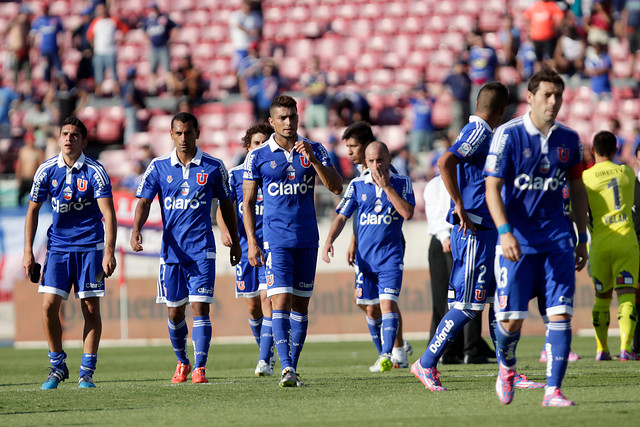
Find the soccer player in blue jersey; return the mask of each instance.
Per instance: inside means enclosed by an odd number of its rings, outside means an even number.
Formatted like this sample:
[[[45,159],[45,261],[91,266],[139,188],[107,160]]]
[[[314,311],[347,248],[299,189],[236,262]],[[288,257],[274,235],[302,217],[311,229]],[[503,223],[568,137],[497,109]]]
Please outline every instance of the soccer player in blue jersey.
[[[346,222],[353,214],[357,214],[358,242],[356,256],[363,297],[367,302],[377,302],[382,313],[381,336],[381,349],[378,363],[381,371],[388,371],[393,367],[392,352],[399,324],[397,303],[402,284],[404,249],[401,229],[404,220],[412,219],[414,213],[415,199],[410,178],[390,172],[390,156],[387,146],[380,142],[374,141],[368,145],[365,152],[367,169],[362,175],[351,181],[343,199],[337,207],[338,215],[331,228],[323,250],[323,258],[328,259],[328,255],[334,252],[333,243],[343,229]]]
[[[585,266],[588,256],[586,247],[587,195],[582,179],[583,157],[582,145],[576,132],[556,122],[556,117],[562,104],[564,85],[562,78],[552,69],[545,68],[532,76],[528,83],[527,100],[531,108],[528,113],[507,123],[496,130],[485,165],[487,203],[498,232],[500,246],[496,249],[497,287],[496,331],[499,372],[496,384],[496,391],[501,402],[509,405],[514,395],[513,385],[516,372],[516,348],[523,322],[527,315],[529,300],[535,295],[543,300],[549,322],[546,326],[545,345],[547,356],[547,384],[542,406],[571,406],[575,403],[566,399],[560,389],[567,365],[571,340],[571,321],[575,288],[575,270],[580,270]],[[579,234],[578,243],[574,248],[571,229],[563,213],[563,185],[568,180],[572,210]]]
[[[30,275],[35,267],[33,244],[38,224],[38,214],[43,203],[51,196],[53,222],[48,231],[47,255],[38,292],[43,294],[43,323],[49,347],[49,358],[52,366],[47,379],[42,385],[41,389],[56,389],[59,383],[70,377],[62,344],[62,327],[59,315],[62,299],[67,300],[74,284],[76,298],[80,299],[84,319],[83,352],[78,384],[79,388],[95,388],[93,380],[102,328],[99,299],[105,294],[104,278],[110,276],[116,268],[115,247],[117,225],[109,177],[101,164],[83,154],[83,150],[87,143],[87,129],[81,121],[74,117],[68,117],[62,124],[58,144],[61,150],[60,154],[44,162],[36,171],[25,222],[25,240],[23,264],[26,274]]]
[[[411,372],[431,391],[444,391],[436,366],[445,351],[469,322],[483,311],[485,304],[492,304],[495,285],[493,266],[497,236],[485,199],[483,170],[493,131],[502,121],[508,101],[508,89],[498,81],[485,84],[480,90],[476,104],[476,114],[471,116],[468,123],[461,131],[454,145],[438,159],[438,164],[444,184],[452,200],[447,221],[454,225],[451,234],[451,247],[453,259],[453,267],[450,279],[449,300],[450,310],[444,315],[422,357],[412,365]]]
[[[280,382],[281,387],[294,387],[301,384],[296,371],[298,361],[306,336],[308,324],[308,306],[313,290],[319,238],[314,203],[314,188],[317,176],[332,193],[339,194],[342,190],[342,179],[330,163],[328,152],[320,143],[312,142],[297,135],[298,119],[297,105],[294,99],[288,96],[278,96],[271,102],[269,121],[275,132],[266,143],[248,153],[244,163],[243,199],[243,219],[248,241],[248,256],[250,264],[254,266],[266,265],[267,294],[272,300],[272,325],[274,340],[283,370]],[[263,226],[264,254],[257,237],[255,208],[259,189],[261,189],[264,199]]]
[[[152,201],[157,195],[160,203],[163,225],[161,259],[156,302],[167,304],[169,336],[178,360],[172,383],[185,383],[192,366],[186,353],[188,330],[185,317],[186,304],[190,302],[193,315],[194,366],[192,373],[192,383],[208,383],[205,372],[212,331],[209,314],[214,292],[216,251],[211,218],[212,201],[216,197],[232,240],[230,259],[232,265],[237,265],[241,256],[234,208],[230,196],[228,173],[222,162],[199,149],[196,144],[199,137],[199,129],[196,117],[188,113],[178,113],[171,121],[171,137],[176,147],[171,153],[153,160],[144,174],[136,192],[139,201],[136,208],[130,244],[135,253],[143,250],[141,231],[148,217]]]
[[[242,186],[244,169],[241,164],[229,170],[229,176],[231,200],[235,202],[238,222],[238,229],[242,251],[242,258],[236,266],[236,298],[242,298],[246,300],[249,313],[249,323],[255,339],[260,349],[260,357],[254,373],[259,376],[271,376],[273,372],[274,354],[272,350],[273,344],[271,309],[271,301],[266,294],[267,286],[264,266],[254,267],[248,262],[248,244],[242,218],[243,200]],[[259,123],[249,128],[243,138],[243,147],[249,151],[253,150],[269,139],[274,129],[266,123]],[[262,246],[262,219],[264,206],[262,193],[259,188],[257,197],[255,210],[256,220],[256,235],[259,245]],[[221,240],[224,245],[229,247],[233,244],[230,234],[219,209],[216,214],[217,223],[221,231]]]

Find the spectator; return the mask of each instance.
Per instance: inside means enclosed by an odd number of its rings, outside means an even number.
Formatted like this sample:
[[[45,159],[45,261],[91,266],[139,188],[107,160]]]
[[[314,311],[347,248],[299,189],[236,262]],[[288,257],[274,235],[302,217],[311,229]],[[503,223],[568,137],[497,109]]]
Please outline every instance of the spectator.
[[[629,52],[631,57],[630,72],[630,76],[636,76],[635,68],[637,53],[640,49],[640,0],[626,0],[622,11],[621,24],[621,35],[627,37],[629,44]]]
[[[87,99],[87,95],[86,91],[79,89],[69,77],[62,73],[56,80],[56,84],[52,86],[49,92],[45,98],[45,104],[57,118],[57,122],[60,126],[69,116],[76,116],[78,112],[84,107]]]
[[[393,154],[392,152],[392,157],[391,164],[396,170],[399,175],[410,176],[410,169],[411,157],[410,152],[407,146],[403,146]]]
[[[145,109],[145,102],[143,92],[136,87],[136,68],[132,66],[127,69],[126,80],[123,90],[123,103],[125,118],[124,143],[127,144],[134,133],[141,131],[138,119],[138,111]]]
[[[88,7],[83,10],[81,14],[82,20],[80,25],[73,31],[72,38],[72,43],[75,49],[79,51],[81,55],[81,58],[78,64],[76,75],[76,81],[79,85],[83,85],[86,81],[91,79],[94,77],[93,66],[93,51],[91,43],[87,37],[87,33],[93,19],[92,12],[92,8]]]
[[[119,18],[110,16],[108,10],[104,4],[98,4],[95,9],[95,18],[91,23],[87,32],[87,37],[93,46],[93,62],[96,87],[95,89],[96,95],[101,96],[103,93],[103,89],[104,74],[106,69],[110,70],[114,81],[118,83],[116,51],[117,49],[115,35],[119,29],[123,34],[128,32],[128,28]],[[120,87],[117,83],[114,88],[114,94],[119,95],[120,91]]]
[[[4,35],[9,52],[9,57],[8,68],[12,70],[14,87],[17,91],[19,87],[19,76],[21,71],[23,72],[24,82],[26,87],[31,87],[31,67],[29,58],[30,42],[29,34],[31,26],[30,19],[31,13],[27,6],[22,6],[19,10],[18,14],[14,19],[10,21],[4,33]]]
[[[44,162],[44,150],[35,147],[33,134],[26,134],[24,140],[25,144],[19,150],[15,170],[16,180],[18,184],[18,205],[23,205],[23,199],[30,191],[33,184],[33,179],[36,171],[40,164]]]
[[[150,4],[150,10],[146,18],[143,23],[144,30],[150,42],[149,62],[151,70],[151,75],[149,93],[154,94],[157,92],[157,69],[160,64],[165,71],[167,76],[171,75],[170,62],[170,55],[169,44],[173,30],[178,26],[167,15],[162,13],[156,3]],[[169,90],[172,83],[168,82]]]
[[[347,126],[355,122],[360,121],[370,122],[370,106],[365,97],[358,91],[357,87],[353,81],[349,79],[346,83],[343,89],[334,96],[334,108],[336,112],[338,126]]]
[[[611,87],[610,74],[612,67],[611,59],[608,53],[608,48],[606,43],[596,43],[594,47],[594,51],[587,55],[585,66],[585,73],[590,79],[592,91],[597,99],[611,99]]]
[[[503,51],[505,55],[505,65],[513,66],[516,62],[516,57],[521,41],[521,33],[520,29],[514,26],[513,16],[507,14],[503,19],[502,26],[498,32],[498,37]]]
[[[495,50],[491,47],[486,45],[483,35],[477,31],[469,34],[468,39],[470,47],[469,52],[469,58],[470,70],[469,75],[471,80],[470,109],[472,115],[475,111],[476,105],[476,99],[481,87],[486,83],[497,80],[498,72],[498,59]]]
[[[587,41],[592,44],[608,40],[608,38],[612,28],[612,19],[607,9],[603,4],[603,0],[596,0],[593,5],[593,8],[590,17],[586,21],[584,26],[587,33]]]
[[[174,95],[179,98],[186,98],[192,105],[201,101],[205,90],[205,86],[200,69],[192,64],[190,56],[186,56],[180,60],[180,64],[173,74]]]
[[[528,80],[534,73],[540,69],[540,65],[537,61],[537,57],[533,43],[526,32],[525,33],[516,57],[516,64],[518,72],[523,81]]]
[[[231,44],[233,48],[233,53],[232,66],[236,69],[240,60],[248,55],[248,48],[251,41],[259,42],[263,24],[261,15],[252,10],[252,0],[243,0],[241,9],[235,11],[231,14],[229,23]]]
[[[543,62],[548,62],[552,60],[554,54],[558,36],[558,32],[561,22],[564,17],[564,13],[553,0],[536,0],[524,11],[525,25],[525,30],[530,36],[533,42],[538,61]]]
[[[50,15],[49,6],[46,2],[43,6],[43,15],[35,19],[31,28],[31,37],[35,39],[39,39],[39,51],[44,67],[44,80],[50,82],[52,78],[52,69],[56,72],[62,72],[62,67],[58,43],[58,36],[62,37],[64,30],[60,17]]]
[[[256,118],[258,122],[267,121],[270,116],[270,107],[271,103],[279,94],[281,88],[278,70],[274,61],[272,60],[266,60],[262,68],[262,74],[258,79],[258,91],[256,95],[257,114]]]
[[[562,29],[562,34],[557,44],[553,59],[557,71],[562,74],[571,75],[582,73],[584,68],[585,50],[585,43],[579,36],[575,27],[567,24],[563,24]]]
[[[42,98],[34,98],[31,107],[28,108],[23,118],[22,124],[27,134],[32,134],[34,139],[34,144],[36,148],[43,150],[46,148],[48,139],[51,134],[51,127],[53,123],[53,115],[48,109],[44,107]]]
[[[461,59],[453,66],[451,74],[444,80],[443,84],[448,87],[452,94],[454,99],[451,106],[451,119],[448,133],[450,138],[455,138],[466,123],[470,114],[470,103],[471,81],[468,74],[468,60]]]
[[[314,56],[311,61],[311,72],[303,79],[304,93],[308,96],[309,102],[306,106],[305,111],[305,128],[328,127],[328,103],[329,99],[327,91],[328,87],[328,79],[326,73],[321,70],[319,57]]]
[[[143,175],[146,169],[145,164],[141,161],[137,161],[133,162],[133,166],[129,173],[124,176],[120,182],[119,189],[126,191],[134,195],[141,181]]]
[[[259,56],[258,46],[257,42],[251,42],[249,45],[248,55],[240,60],[237,69],[237,74],[239,89],[242,96],[252,102],[254,117],[258,117],[257,95],[259,90],[259,84],[262,71],[262,62]]]
[[[429,95],[427,88],[423,85],[419,85],[413,91],[409,100],[413,117],[410,133],[409,148],[410,152],[414,155],[420,152],[432,150],[434,127],[432,121],[432,110],[435,103],[435,99]]]
[[[19,94],[15,90],[8,86],[3,86],[2,78],[2,74],[0,74],[0,138],[9,138],[11,135],[11,122],[10,117],[12,110],[16,105],[15,104],[20,102],[21,98]]]

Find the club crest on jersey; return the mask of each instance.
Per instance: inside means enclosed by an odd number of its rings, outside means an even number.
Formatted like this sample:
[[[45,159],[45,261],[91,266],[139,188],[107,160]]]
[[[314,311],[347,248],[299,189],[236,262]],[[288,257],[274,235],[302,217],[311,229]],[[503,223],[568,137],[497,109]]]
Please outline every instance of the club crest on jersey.
[[[168,175],[166,178],[167,183],[172,183],[173,181],[173,177],[172,175]]]
[[[245,282],[243,281],[236,281],[237,286],[238,290],[243,291],[245,288]]]
[[[262,202],[263,200],[263,194],[261,188],[258,188],[257,197],[257,202]]]
[[[69,200],[71,200],[72,196],[72,191],[70,187],[66,187],[63,191],[63,198],[68,201]]]
[[[278,166],[277,165],[276,161],[271,161],[270,163],[270,167],[273,169],[274,169]]]
[[[190,187],[189,186],[187,182],[184,182],[180,187],[180,191],[181,195],[186,196],[189,194]]]
[[[267,284],[268,286],[272,286],[274,283],[274,275],[272,274],[266,276]]]
[[[204,173],[197,173],[196,178],[197,176],[197,183],[200,185],[205,185],[207,182],[208,174],[203,172]]]
[[[484,290],[477,289],[476,291],[475,289],[475,294],[476,300],[481,301],[485,299],[486,291]]]
[[[507,304],[507,302],[508,296],[504,295],[500,296],[499,297],[499,307],[501,308],[505,308]]]
[[[467,143],[462,143],[464,144],[461,144],[457,151],[460,155],[465,156],[471,151],[471,145]]]
[[[287,175],[289,180],[291,180],[295,179],[295,170],[290,164],[289,167],[287,169]]]
[[[309,160],[305,157],[304,156],[300,156],[300,160],[301,164],[304,168],[307,168],[311,166],[311,164]]]
[[[526,158],[530,158],[531,156],[531,152],[530,148],[525,148],[523,152],[523,156]]]
[[[559,147],[557,148],[558,156],[559,160],[563,162],[567,162],[569,159],[569,149],[564,147]]]
[[[540,160],[539,170],[541,173],[545,173],[549,172],[550,168],[550,163],[549,159],[545,156]]]
[[[77,187],[78,191],[83,192],[85,192],[87,189],[88,182],[86,179],[78,178],[77,181]]]
[[[380,213],[381,212],[383,208],[382,203],[378,198],[375,202],[374,210],[376,213]]]
[[[58,185],[58,181],[55,179],[52,180],[52,185],[53,187],[57,187]]]
[[[367,200],[367,198],[366,194],[362,194],[361,198],[363,202]]]

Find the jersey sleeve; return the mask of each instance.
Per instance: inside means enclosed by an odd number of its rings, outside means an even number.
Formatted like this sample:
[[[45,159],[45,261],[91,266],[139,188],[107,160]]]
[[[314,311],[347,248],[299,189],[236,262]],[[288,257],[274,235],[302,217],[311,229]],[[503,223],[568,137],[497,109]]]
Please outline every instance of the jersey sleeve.
[[[349,218],[358,207],[356,186],[355,186],[353,180],[349,185],[347,189],[343,198],[336,209],[336,212],[345,216]]]
[[[108,175],[106,171],[102,165],[98,165],[94,168],[94,172],[92,176],[91,182],[94,192],[94,196],[96,199],[101,198],[108,198],[112,197],[112,186]]]
[[[475,154],[485,138],[485,134],[482,130],[481,125],[474,127],[470,126],[466,126],[453,145],[447,150],[464,161],[470,158]]]
[[[154,159],[147,168],[141,180],[136,192],[136,197],[141,198],[145,198],[150,200],[154,199],[159,190],[159,184],[157,176],[156,163]]]
[[[583,146],[576,134],[576,148],[572,152],[572,156],[570,166],[568,170],[568,176],[569,180],[581,179],[584,169],[583,158],[584,160]]]
[[[32,202],[41,203],[47,200],[48,196],[48,186],[49,182],[48,178],[49,174],[45,171],[44,165],[41,165],[37,170],[34,176],[33,184],[31,190],[29,198]]]
[[[415,206],[415,195],[413,189],[411,180],[409,177],[403,176],[402,189],[401,193],[400,194],[404,200],[405,200],[412,205]]]
[[[230,198],[231,194],[230,177],[228,172],[226,168],[221,161],[218,168],[219,174],[216,174],[217,182],[212,183],[215,187],[215,193],[218,200],[225,200]]]
[[[252,150],[252,151],[248,153],[243,164],[244,171],[243,176],[243,180],[261,181],[261,176],[260,171],[258,165],[258,160],[256,157],[256,150]]]
[[[237,181],[236,174],[233,173],[229,173],[229,197],[233,200],[231,201],[237,202],[237,200],[236,185],[241,185],[241,181],[239,184]]]
[[[489,151],[489,153],[485,162],[484,173],[485,176],[492,176],[505,179],[513,162],[509,161],[512,143],[509,145],[509,138],[513,138],[503,127],[499,127],[496,131],[492,139]]]
[[[332,166],[332,165],[328,151],[325,148],[321,143],[313,143],[313,148],[314,154],[323,165],[324,166]]]

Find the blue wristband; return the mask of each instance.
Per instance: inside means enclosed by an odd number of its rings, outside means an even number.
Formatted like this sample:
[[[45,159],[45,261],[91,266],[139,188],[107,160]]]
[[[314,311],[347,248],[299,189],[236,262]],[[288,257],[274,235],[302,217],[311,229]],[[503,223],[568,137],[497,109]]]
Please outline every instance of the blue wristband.
[[[585,233],[578,233],[578,243],[587,243],[588,241],[588,235],[585,231]]]
[[[497,228],[499,235],[501,235],[512,232],[512,227],[509,223],[505,223]]]

